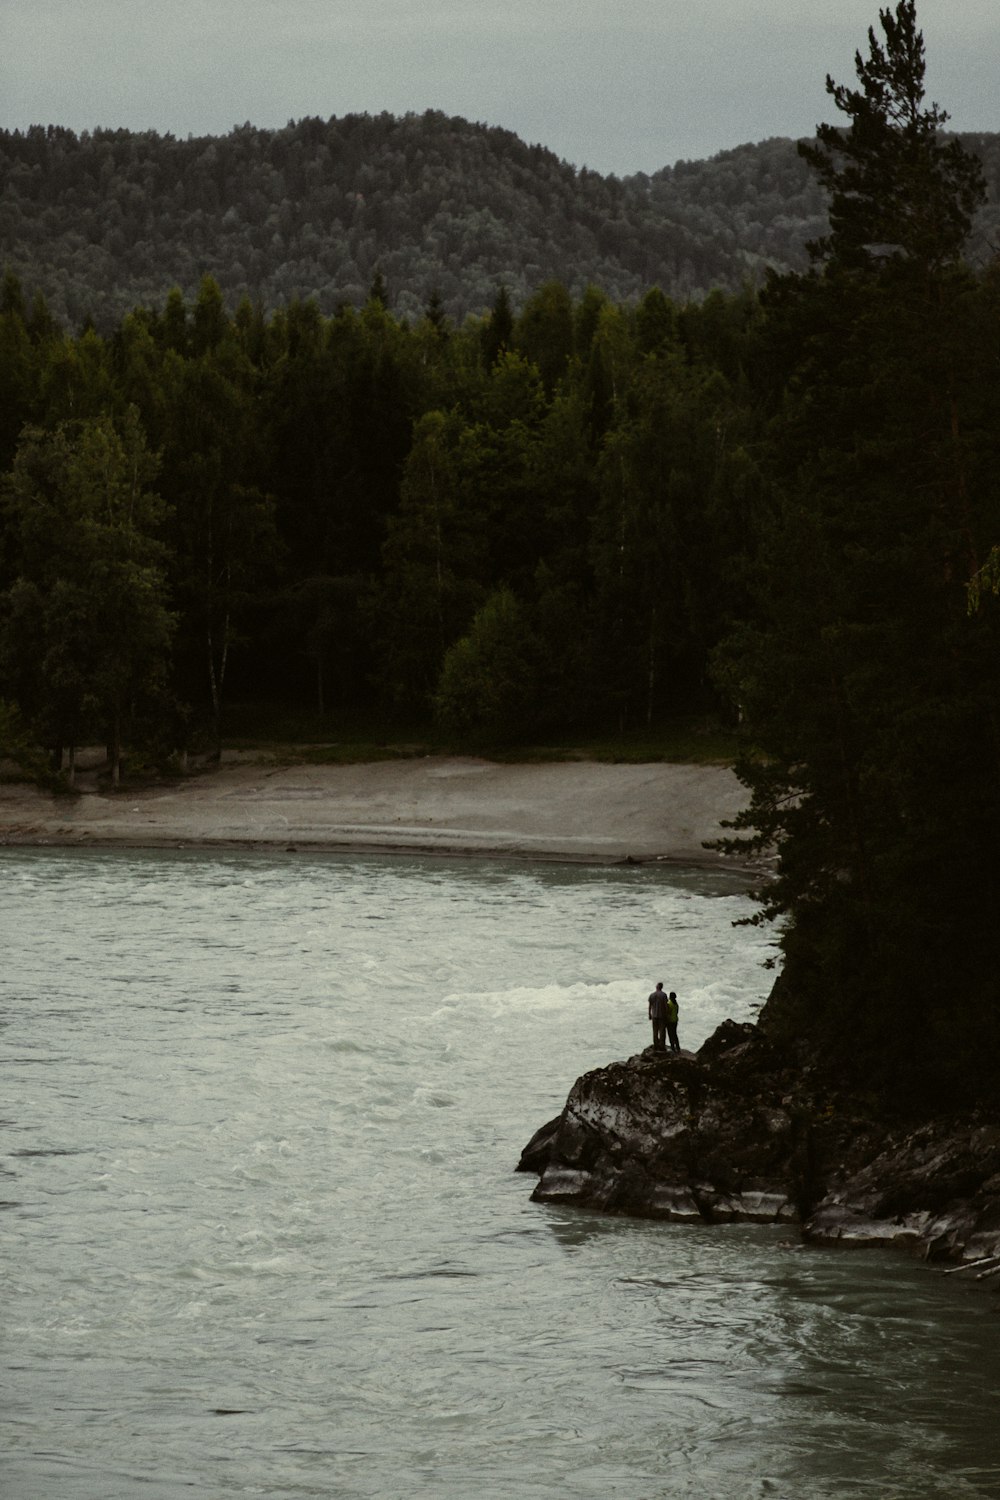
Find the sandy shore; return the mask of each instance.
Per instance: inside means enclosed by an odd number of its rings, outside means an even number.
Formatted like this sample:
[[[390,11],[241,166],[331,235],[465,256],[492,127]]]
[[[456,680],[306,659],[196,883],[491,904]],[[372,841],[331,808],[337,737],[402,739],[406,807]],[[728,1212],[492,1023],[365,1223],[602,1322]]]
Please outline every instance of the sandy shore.
[[[177,783],[138,790],[98,791],[92,781],[75,797],[55,797],[23,786],[0,784],[0,845],[238,846],[470,854],[606,862],[626,859],[724,863],[723,857],[703,849],[704,841],[720,836],[720,820],[734,816],[747,796],[731,771],[723,767],[666,764],[614,765],[599,763],[501,764],[475,758],[421,758],[327,767],[236,761]]]

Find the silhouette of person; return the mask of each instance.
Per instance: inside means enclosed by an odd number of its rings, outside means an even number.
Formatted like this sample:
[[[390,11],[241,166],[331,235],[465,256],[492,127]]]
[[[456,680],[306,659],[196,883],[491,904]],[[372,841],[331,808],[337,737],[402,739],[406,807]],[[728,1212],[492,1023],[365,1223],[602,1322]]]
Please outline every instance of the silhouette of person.
[[[668,1020],[668,998],[663,988],[663,981],[658,981],[655,990],[648,996],[648,1014],[652,1022],[653,1038],[653,1047],[655,1051],[665,1051]]]
[[[670,1044],[670,1050],[677,1053],[680,1049],[678,1037],[678,1022],[679,1008],[676,993],[671,991],[666,1003],[665,1025]]]

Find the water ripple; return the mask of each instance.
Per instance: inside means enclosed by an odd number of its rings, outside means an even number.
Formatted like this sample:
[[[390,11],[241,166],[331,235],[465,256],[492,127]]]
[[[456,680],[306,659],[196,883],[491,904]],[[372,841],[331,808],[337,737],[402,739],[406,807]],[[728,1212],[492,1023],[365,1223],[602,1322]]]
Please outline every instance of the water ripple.
[[[659,976],[682,994],[682,1041],[694,1047],[728,1014],[747,1018],[766,993],[767,933],[731,925],[746,903],[729,878],[648,868],[623,870],[301,855],[295,862],[243,853],[3,850],[5,961],[0,974],[6,1155],[4,1343],[13,1398],[3,1419],[6,1500],[179,1500],[180,1495],[475,1500],[687,1500],[890,1496],[963,1498],[1000,1493],[995,1433],[1000,1364],[984,1299],[890,1257],[786,1251],[787,1237],[763,1227],[650,1225],[530,1204],[530,1182],[512,1172],[523,1141],[560,1107],[575,1076],[647,1045],[646,993]]]

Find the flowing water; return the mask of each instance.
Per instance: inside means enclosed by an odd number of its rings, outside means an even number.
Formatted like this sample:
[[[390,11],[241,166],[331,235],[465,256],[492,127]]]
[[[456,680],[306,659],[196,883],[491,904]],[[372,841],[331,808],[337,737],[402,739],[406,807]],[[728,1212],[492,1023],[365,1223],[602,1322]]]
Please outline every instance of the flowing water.
[[[644,997],[659,977],[681,995],[681,1044],[695,1048],[725,1016],[749,1019],[768,989],[766,933],[732,923],[750,907],[731,876],[665,870],[252,853],[0,850],[0,1038],[4,1063],[2,1212],[4,1402],[0,1430],[0,1492],[6,1500],[177,1500],[184,1495],[532,1500],[796,1497],[954,1497],[1000,1495],[998,1322],[991,1297],[891,1254],[804,1251],[786,1231],[740,1226],[694,1228],[603,1218],[529,1202],[534,1179],[512,1172],[522,1144],[557,1111],[580,1072],[639,1051],[649,1041]]]

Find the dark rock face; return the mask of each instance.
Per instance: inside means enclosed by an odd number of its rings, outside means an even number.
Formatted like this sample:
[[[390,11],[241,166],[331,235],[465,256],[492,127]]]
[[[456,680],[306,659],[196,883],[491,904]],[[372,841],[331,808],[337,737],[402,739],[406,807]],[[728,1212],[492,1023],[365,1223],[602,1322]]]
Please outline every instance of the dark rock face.
[[[882,1119],[872,1101],[831,1093],[810,1069],[780,1050],[760,1027],[725,1022],[696,1055],[646,1052],[581,1077],[572,1089],[561,1116],[540,1129],[525,1148],[518,1169],[541,1175],[532,1200],[573,1204],[595,1210],[676,1221],[737,1221],[797,1223],[806,1239],[816,1243],[901,1246],[984,1277],[1000,1277],[1000,1118],[977,1116],[915,1124]]]

